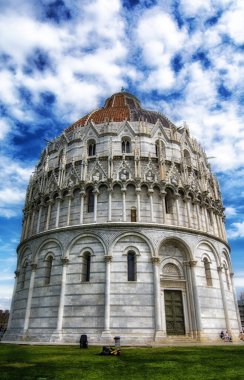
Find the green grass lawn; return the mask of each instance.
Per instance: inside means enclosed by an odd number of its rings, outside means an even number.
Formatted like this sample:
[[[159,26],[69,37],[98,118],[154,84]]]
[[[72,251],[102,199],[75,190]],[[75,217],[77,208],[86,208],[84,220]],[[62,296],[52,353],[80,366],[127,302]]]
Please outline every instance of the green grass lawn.
[[[103,380],[118,380],[122,379],[131,380],[141,380],[146,379],[155,380],[159,379],[176,380],[190,380],[194,379],[209,380],[244,380],[244,346],[237,346],[233,345],[204,347],[173,347],[151,348],[122,348],[122,353],[120,357],[98,355],[101,351],[101,347],[89,347],[89,349],[81,349],[77,346],[37,346],[0,344],[0,380],[69,380],[83,379],[88,380],[96,379]]]

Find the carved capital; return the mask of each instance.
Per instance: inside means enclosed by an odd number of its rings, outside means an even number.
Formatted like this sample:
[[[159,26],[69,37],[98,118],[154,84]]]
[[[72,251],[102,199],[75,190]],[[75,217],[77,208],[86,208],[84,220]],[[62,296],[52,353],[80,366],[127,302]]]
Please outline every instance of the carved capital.
[[[31,263],[30,266],[31,266],[31,270],[34,271],[37,269],[37,264],[35,263]]]
[[[160,263],[160,258],[155,256],[153,256],[152,259],[151,258],[153,264],[155,265],[159,265]]]
[[[223,266],[218,266],[217,269],[218,272],[222,272],[223,268]]]
[[[105,255],[104,258],[105,263],[111,262],[112,260],[112,256],[110,255]]]
[[[17,270],[13,273],[15,273],[15,277],[18,278],[20,274],[20,272],[21,271]]]
[[[190,260],[189,262],[189,266],[192,267],[196,266],[197,262],[196,260]]]
[[[69,262],[69,260],[66,256],[65,258],[61,258],[61,262],[63,266],[67,265]]]

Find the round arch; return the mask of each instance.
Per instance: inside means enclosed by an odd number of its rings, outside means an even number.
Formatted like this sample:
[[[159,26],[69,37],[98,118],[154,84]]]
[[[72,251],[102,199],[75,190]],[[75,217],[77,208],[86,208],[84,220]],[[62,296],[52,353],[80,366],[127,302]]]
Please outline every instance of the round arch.
[[[197,244],[194,250],[194,257],[197,252],[197,251],[202,244],[206,244],[211,250],[215,258],[215,259],[217,266],[220,266],[221,264],[221,260],[216,248],[215,247],[212,243],[206,240],[200,240]]]
[[[159,244],[158,248],[158,252],[160,252],[160,249],[165,245],[168,243],[174,243],[178,244],[180,248],[182,248],[184,252],[188,258],[188,259],[193,260],[194,257],[191,249],[189,246],[185,241],[178,237],[165,237]]]
[[[162,272],[163,268],[168,264],[174,264],[177,268],[179,271],[181,278],[184,278],[184,270],[183,272],[182,263],[181,265],[180,261],[175,258],[165,258],[164,260],[163,258],[160,264],[160,272]]]
[[[61,257],[63,257],[63,249],[62,244],[56,239],[53,238],[46,240],[44,242],[43,241],[37,250],[33,258],[33,262],[36,262],[36,260],[39,255],[39,254],[43,248],[47,243],[52,243],[52,242],[57,244],[60,249],[61,253]]]
[[[90,234],[86,234],[80,235],[76,237],[70,242],[66,252],[65,258],[68,258],[69,260],[70,252],[71,250],[76,243],[78,241],[83,238],[91,237],[99,241],[101,244],[104,250],[104,254],[107,255],[107,248],[103,240],[98,236],[94,234],[88,233]]]
[[[23,263],[23,259],[26,252],[27,251],[29,250],[30,251],[30,255],[31,259],[30,261],[34,260],[33,255],[33,253],[30,245],[28,244],[20,248],[20,251],[18,252],[17,267],[18,269]]]
[[[113,256],[112,255],[112,253],[115,246],[118,242],[121,239],[128,236],[136,236],[140,238],[148,245],[150,249],[151,257],[154,257],[155,255],[155,250],[149,238],[148,238],[144,235],[141,234],[137,232],[125,232],[116,237],[116,238],[113,242],[110,248],[109,249],[109,255]]]

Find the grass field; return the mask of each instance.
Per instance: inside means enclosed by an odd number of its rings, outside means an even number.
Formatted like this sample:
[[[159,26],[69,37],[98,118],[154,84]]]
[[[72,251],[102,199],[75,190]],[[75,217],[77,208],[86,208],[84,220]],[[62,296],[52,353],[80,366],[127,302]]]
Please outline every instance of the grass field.
[[[101,347],[89,347],[89,349],[81,349],[77,346],[36,346],[0,344],[0,380],[73,380],[80,379],[91,380],[95,379],[104,380],[119,380],[123,379],[130,380],[141,380],[145,379],[156,380],[162,379],[173,380],[190,380],[194,379],[205,380],[244,380],[244,346],[237,346],[233,345],[204,347],[174,347],[152,348],[122,348],[122,353],[120,357],[98,355],[101,351]]]

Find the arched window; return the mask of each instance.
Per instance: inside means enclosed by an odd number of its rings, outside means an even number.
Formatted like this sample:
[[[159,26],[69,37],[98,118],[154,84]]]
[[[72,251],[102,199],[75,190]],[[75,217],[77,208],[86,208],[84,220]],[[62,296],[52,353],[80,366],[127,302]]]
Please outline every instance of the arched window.
[[[208,219],[211,226],[212,224],[213,226],[212,214],[210,210],[208,208],[207,210]]]
[[[136,222],[137,220],[137,214],[136,209],[137,208],[133,207],[131,209],[131,222]]]
[[[122,153],[131,153],[131,143],[129,138],[128,137],[124,137],[123,136],[121,145],[122,149]]]
[[[95,156],[96,154],[96,144],[95,140],[89,140],[88,143],[88,156]]]
[[[60,166],[63,162],[63,160],[64,150],[62,149],[59,154],[58,159],[58,163]]]
[[[212,279],[211,272],[210,263],[206,257],[203,259],[204,265],[205,275],[207,284],[208,286],[212,286]]]
[[[53,258],[50,254],[46,259],[45,276],[45,285],[49,285],[50,284],[51,276],[53,262]]]
[[[26,259],[22,267],[21,279],[21,283],[20,285],[21,289],[23,289],[25,285],[26,274],[28,263]]]
[[[156,157],[159,157],[159,141],[156,141],[155,146],[155,153]]]
[[[90,277],[91,259],[91,253],[89,252],[84,252],[84,253],[81,257],[81,282],[88,282],[90,281]]]
[[[94,212],[94,196],[93,189],[91,188],[89,188],[87,194],[87,212],[90,213]]]
[[[184,156],[185,162],[187,166],[191,166],[191,160],[190,155],[188,151],[189,150],[184,150]]]
[[[173,212],[173,194],[172,190],[168,189],[166,190],[165,201],[165,208],[166,214],[172,214]]]
[[[127,255],[127,259],[128,281],[136,281],[136,255],[134,251],[129,251]]]

